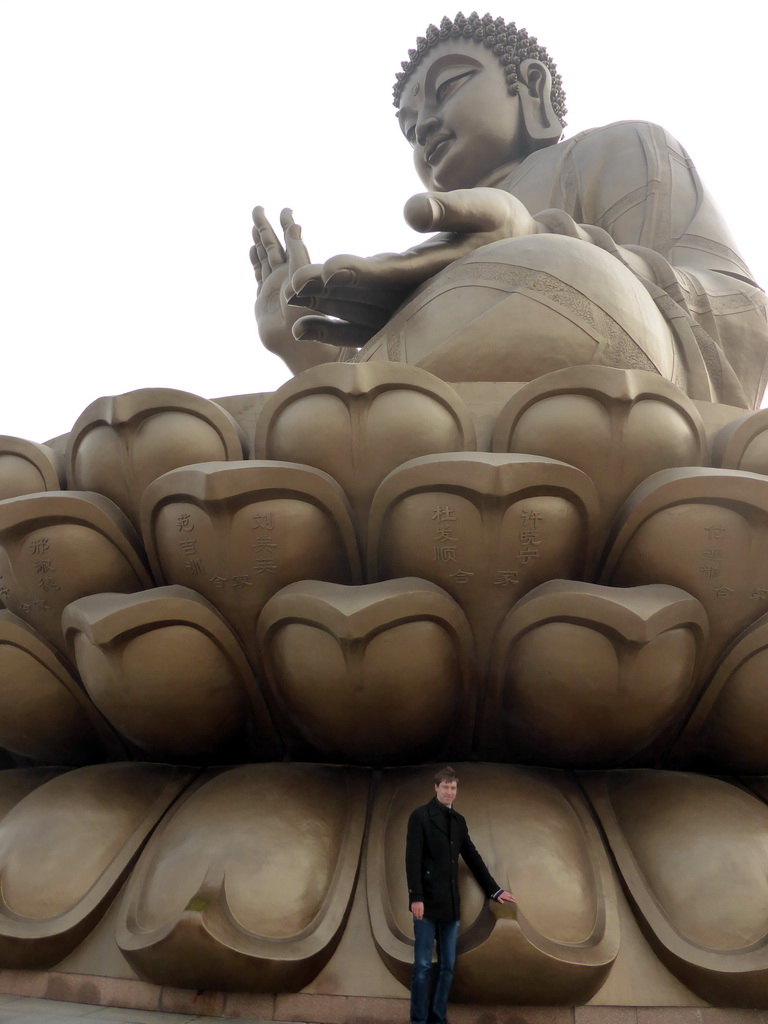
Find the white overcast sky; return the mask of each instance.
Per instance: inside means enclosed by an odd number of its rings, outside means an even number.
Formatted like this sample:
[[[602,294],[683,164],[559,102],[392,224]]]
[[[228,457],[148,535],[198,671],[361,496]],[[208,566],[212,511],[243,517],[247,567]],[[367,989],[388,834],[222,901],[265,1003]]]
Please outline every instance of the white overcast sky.
[[[415,37],[447,13],[439,0],[387,0],[379,6],[362,0],[295,0],[272,5],[259,0],[0,0],[0,336],[3,345],[0,432],[42,441],[68,431],[82,410],[98,397],[150,386],[177,387],[209,398],[275,389],[289,376],[281,361],[261,350],[252,316],[255,287],[248,259],[251,207],[260,202],[276,221],[281,207],[292,206],[315,261],[342,252],[365,254],[407,247],[415,238],[400,216],[405,199],[421,189],[391,107],[391,82]],[[635,3],[552,0],[502,0],[490,11],[526,27],[548,47],[563,76],[568,97],[568,135],[617,120],[638,118],[661,123],[682,141],[724,213],[743,255],[762,284],[768,284],[766,94],[768,7],[762,0],[639,0]]]

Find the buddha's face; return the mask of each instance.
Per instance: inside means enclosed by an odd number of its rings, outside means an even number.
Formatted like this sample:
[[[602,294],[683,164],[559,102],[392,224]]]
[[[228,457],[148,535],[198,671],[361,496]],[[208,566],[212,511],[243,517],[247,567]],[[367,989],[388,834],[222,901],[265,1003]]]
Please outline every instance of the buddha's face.
[[[508,93],[503,67],[493,52],[474,40],[452,39],[436,45],[409,78],[403,90],[398,117],[403,133],[414,149],[414,163],[419,177],[428,189],[442,191],[491,184],[501,169],[513,165],[525,155],[526,136],[518,97]]]

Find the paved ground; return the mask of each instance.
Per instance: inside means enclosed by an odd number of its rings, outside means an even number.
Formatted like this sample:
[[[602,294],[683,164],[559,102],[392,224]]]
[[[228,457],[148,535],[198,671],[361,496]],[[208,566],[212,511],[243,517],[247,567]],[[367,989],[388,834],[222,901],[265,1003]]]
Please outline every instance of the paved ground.
[[[75,1024],[81,1020],[92,1024],[189,1024],[193,1022],[204,1022],[204,1024],[233,1023],[230,1018],[214,1017],[110,1007],[0,994],[0,1024]],[[262,1024],[252,1020],[249,1024]],[[238,1024],[247,1024],[242,1021]]]

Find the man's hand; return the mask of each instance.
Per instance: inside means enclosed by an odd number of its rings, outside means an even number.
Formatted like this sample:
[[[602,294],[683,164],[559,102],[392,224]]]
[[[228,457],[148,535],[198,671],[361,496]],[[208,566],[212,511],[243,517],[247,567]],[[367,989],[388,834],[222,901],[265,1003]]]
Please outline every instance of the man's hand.
[[[516,904],[517,902],[514,896],[510,892],[503,890],[495,896],[495,900],[500,903],[505,903]]]
[[[322,265],[304,265],[290,277],[294,295],[287,298],[291,306],[301,305],[339,319],[331,320],[311,316],[299,320],[294,327],[294,337],[339,345],[362,345],[384,325],[398,307],[417,287],[455,261],[482,246],[501,239],[539,233],[547,230],[534,219],[518,199],[499,189],[481,187],[442,193],[425,193],[412,197],[405,205],[405,219],[416,231],[441,231],[431,239],[402,253],[386,253],[367,258],[345,255],[335,256]]]
[[[410,906],[411,912],[413,916],[416,920],[422,920],[424,916],[424,903],[421,901],[413,901]]]

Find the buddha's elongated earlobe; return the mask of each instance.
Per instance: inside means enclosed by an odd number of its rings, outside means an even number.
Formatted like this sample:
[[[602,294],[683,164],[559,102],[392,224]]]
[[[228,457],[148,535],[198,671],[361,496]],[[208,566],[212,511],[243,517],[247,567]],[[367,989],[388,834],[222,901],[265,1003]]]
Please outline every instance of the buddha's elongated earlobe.
[[[518,94],[520,99],[525,127],[533,150],[556,143],[560,138],[562,133],[562,126],[554,110],[552,102],[552,76],[545,64],[535,59],[527,59],[520,64]]]

